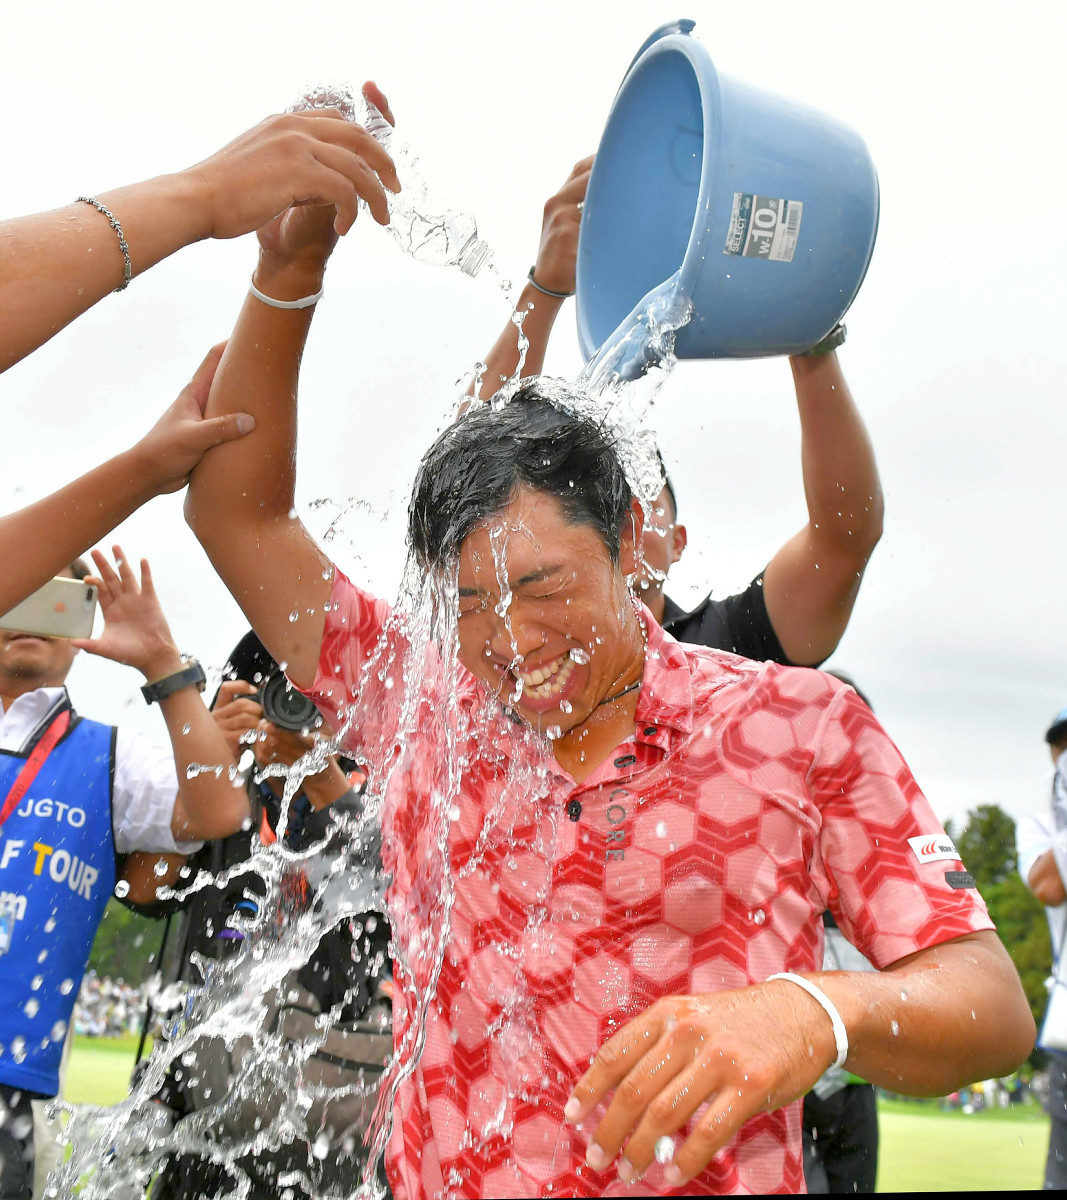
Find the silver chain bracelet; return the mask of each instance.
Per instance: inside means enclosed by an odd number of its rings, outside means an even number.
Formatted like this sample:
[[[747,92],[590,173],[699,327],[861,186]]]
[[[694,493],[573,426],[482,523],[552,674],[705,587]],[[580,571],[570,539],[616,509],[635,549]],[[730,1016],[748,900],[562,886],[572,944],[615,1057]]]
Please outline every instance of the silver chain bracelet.
[[[93,197],[87,196],[78,196],[76,202],[84,202],[94,207],[106,218],[118,237],[119,246],[123,256],[124,264],[124,278],[122,284],[114,290],[119,293],[128,286],[132,277],[132,266],[128,246],[120,222],[106,206]]]

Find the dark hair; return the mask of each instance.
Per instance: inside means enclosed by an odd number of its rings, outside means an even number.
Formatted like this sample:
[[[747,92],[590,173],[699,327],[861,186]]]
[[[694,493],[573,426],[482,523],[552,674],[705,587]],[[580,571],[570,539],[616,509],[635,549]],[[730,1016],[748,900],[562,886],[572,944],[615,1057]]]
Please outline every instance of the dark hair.
[[[68,565],[74,579],[78,580],[82,580],[90,573],[90,569],[87,563],[81,558],[78,558]]]
[[[656,458],[662,472],[663,478],[663,486],[667,491],[670,498],[673,510],[674,521],[677,522],[678,511],[678,507],[676,495],[673,485],[665,464],[661,451],[657,447],[656,452]]]
[[[1045,737],[1047,744],[1053,747],[1058,747],[1062,745],[1067,745],[1067,717],[1064,713],[1060,713],[1046,732]]]
[[[409,508],[409,539],[423,568],[441,567],[458,553],[465,538],[477,524],[505,508],[521,484],[556,497],[569,523],[590,525],[599,533],[614,563],[619,562],[621,532],[633,495],[610,434],[596,421],[561,408],[574,394],[548,380],[532,379],[522,384],[503,408],[477,402],[436,439],[420,463]]]

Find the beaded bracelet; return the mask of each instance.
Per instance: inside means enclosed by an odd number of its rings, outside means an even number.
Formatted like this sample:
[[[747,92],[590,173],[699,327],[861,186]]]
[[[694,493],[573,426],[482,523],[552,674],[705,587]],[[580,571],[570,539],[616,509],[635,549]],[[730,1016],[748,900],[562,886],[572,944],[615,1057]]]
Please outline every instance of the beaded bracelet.
[[[86,196],[78,196],[76,202],[84,202],[96,208],[107,220],[117,235],[124,262],[124,278],[122,284],[114,290],[119,293],[128,286],[132,277],[132,266],[128,246],[120,223],[111,211],[94,197]]]

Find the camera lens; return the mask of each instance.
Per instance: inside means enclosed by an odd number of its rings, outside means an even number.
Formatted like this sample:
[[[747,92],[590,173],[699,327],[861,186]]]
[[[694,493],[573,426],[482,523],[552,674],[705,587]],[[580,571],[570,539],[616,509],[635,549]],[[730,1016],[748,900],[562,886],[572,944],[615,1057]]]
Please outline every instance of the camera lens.
[[[277,672],[269,678],[262,690],[262,705],[266,719],[280,728],[298,732],[321,725],[321,717],[316,706],[293,686],[282,672]]]

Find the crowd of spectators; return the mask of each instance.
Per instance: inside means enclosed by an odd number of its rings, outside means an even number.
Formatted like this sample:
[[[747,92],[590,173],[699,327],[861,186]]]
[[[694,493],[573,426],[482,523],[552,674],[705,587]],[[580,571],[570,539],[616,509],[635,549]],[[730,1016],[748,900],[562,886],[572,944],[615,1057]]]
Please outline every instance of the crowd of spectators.
[[[72,1029],[75,1034],[96,1037],[112,1037],[136,1033],[139,1029],[145,1001],[145,985],[135,987],[120,978],[113,980],[107,976],[100,977],[91,969],[83,979],[72,1017]]]

